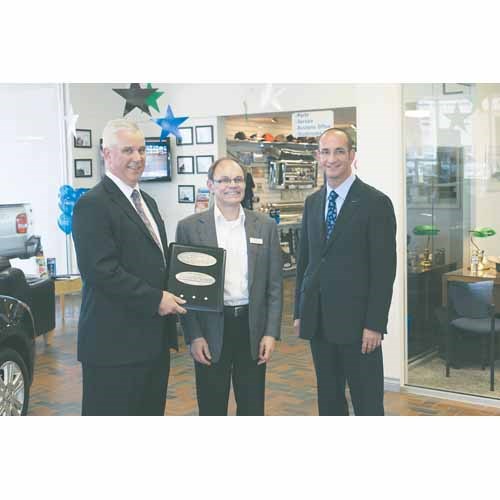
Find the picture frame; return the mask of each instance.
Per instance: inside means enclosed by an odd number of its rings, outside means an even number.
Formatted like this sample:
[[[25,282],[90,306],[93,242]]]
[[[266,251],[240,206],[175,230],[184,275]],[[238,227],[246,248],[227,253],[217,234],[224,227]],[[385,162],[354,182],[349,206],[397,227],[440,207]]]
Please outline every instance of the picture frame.
[[[89,129],[76,129],[74,139],[74,148],[92,148],[92,131]]]
[[[196,142],[198,144],[213,144],[214,142],[213,125],[205,125],[203,126],[195,126]]]
[[[179,146],[193,145],[193,127],[179,127],[178,129],[181,135],[181,136],[180,140],[177,136],[176,141],[176,145]]]
[[[93,173],[92,172],[92,159],[74,159],[74,178],[85,178],[92,177]]]
[[[185,203],[194,204],[195,200],[195,186],[193,185],[179,185],[178,188],[178,203]]]
[[[192,156],[177,156],[177,174],[181,175],[184,174],[194,174],[194,157]]]
[[[199,174],[207,174],[211,165],[213,164],[214,160],[214,156],[212,155],[203,155],[199,156],[196,156],[196,173]]]

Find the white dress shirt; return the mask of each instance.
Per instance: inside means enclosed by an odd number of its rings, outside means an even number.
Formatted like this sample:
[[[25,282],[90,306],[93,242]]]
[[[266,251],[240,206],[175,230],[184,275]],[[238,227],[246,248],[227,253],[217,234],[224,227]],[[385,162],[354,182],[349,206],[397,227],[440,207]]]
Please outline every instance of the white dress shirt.
[[[238,218],[233,221],[227,221],[215,203],[214,206],[214,212],[218,246],[226,250],[226,259],[224,293],[224,304],[230,306],[244,305],[249,303],[248,278],[248,265],[247,242],[245,227],[245,213],[240,204]]]
[[[159,231],[156,223],[147,205],[142,197],[138,184],[135,188],[131,187],[109,171],[106,171],[106,175],[113,181],[122,192],[129,201],[136,212],[137,210],[132,199],[132,193],[134,189],[138,191],[139,195],[142,205],[144,211],[152,227],[159,242],[161,242]],[[163,248],[160,248],[162,252],[163,254]]]
[[[340,211],[347,196],[352,185],[356,178],[356,174],[352,174],[340,185],[334,189],[330,187],[328,183],[326,184],[327,190],[326,194],[325,213],[325,222],[327,218],[328,208],[328,202],[330,193],[333,189],[337,193],[338,197],[336,198],[337,218],[339,217]]]

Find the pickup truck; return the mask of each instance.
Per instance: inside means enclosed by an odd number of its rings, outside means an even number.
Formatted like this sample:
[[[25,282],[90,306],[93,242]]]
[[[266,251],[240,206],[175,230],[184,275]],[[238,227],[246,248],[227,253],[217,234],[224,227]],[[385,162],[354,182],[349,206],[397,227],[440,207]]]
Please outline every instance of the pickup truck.
[[[30,389],[33,380],[35,353],[35,337],[53,330],[55,326],[55,303],[54,284],[52,280],[35,277],[25,276],[22,270],[11,267],[10,258],[26,259],[35,255],[40,247],[40,238],[32,234],[33,222],[30,204],[11,204],[9,205],[0,205],[0,415],[27,415]]]
[[[36,255],[40,247],[40,237],[33,235],[33,215],[31,205],[27,203],[19,203],[17,204],[0,204],[0,256],[8,258],[17,258],[26,259]]]

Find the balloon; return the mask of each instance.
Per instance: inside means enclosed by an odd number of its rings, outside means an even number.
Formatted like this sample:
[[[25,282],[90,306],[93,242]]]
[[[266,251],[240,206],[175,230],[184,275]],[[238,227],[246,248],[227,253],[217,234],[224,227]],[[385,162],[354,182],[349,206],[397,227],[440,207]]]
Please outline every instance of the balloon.
[[[75,204],[75,201],[71,199],[62,199],[59,203],[59,207],[63,213],[71,217],[72,217]]]
[[[76,190],[76,200],[77,200],[90,189],[86,188],[79,188],[77,189]]]
[[[61,198],[65,196],[69,193],[73,192],[74,190],[71,186],[67,185],[62,185],[59,189],[59,197]]]
[[[59,216],[59,217],[57,221],[59,228],[67,235],[71,234],[72,228],[72,220],[70,216],[64,213]]]

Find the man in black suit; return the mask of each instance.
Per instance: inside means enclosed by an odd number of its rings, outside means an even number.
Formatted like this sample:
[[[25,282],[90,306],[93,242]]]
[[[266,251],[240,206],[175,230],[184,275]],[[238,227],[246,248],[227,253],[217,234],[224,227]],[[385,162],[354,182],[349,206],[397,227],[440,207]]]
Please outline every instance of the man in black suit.
[[[82,301],[78,331],[78,359],[82,363],[83,385],[82,415],[164,415],[170,361],[169,347],[177,348],[175,314],[184,313],[183,300],[165,290],[167,274],[166,265],[167,241],[164,223],[153,198],[139,190],[138,183],[145,167],[145,137],[136,124],[127,120],[110,120],[103,132],[103,151],[106,167],[106,175],[101,182],[82,197],[75,206],[73,218],[73,235],[79,268],[83,282]]]
[[[326,185],[307,198],[303,215],[297,274],[294,327],[301,338],[309,339],[317,378],[319,415],[348,415],[348,408],[345,396],[345,380],[349,385],[355,415],[383,415],[384,376],[381,344],[387,329],[387,321],[396,269],[396,221],[392,203],[386,195],[363,182],[353,174],[351,165],[354,159],[354,153],[349,135],[341,129],[332,128],[325,131],[320,137],[318,159],[326,178]]]

